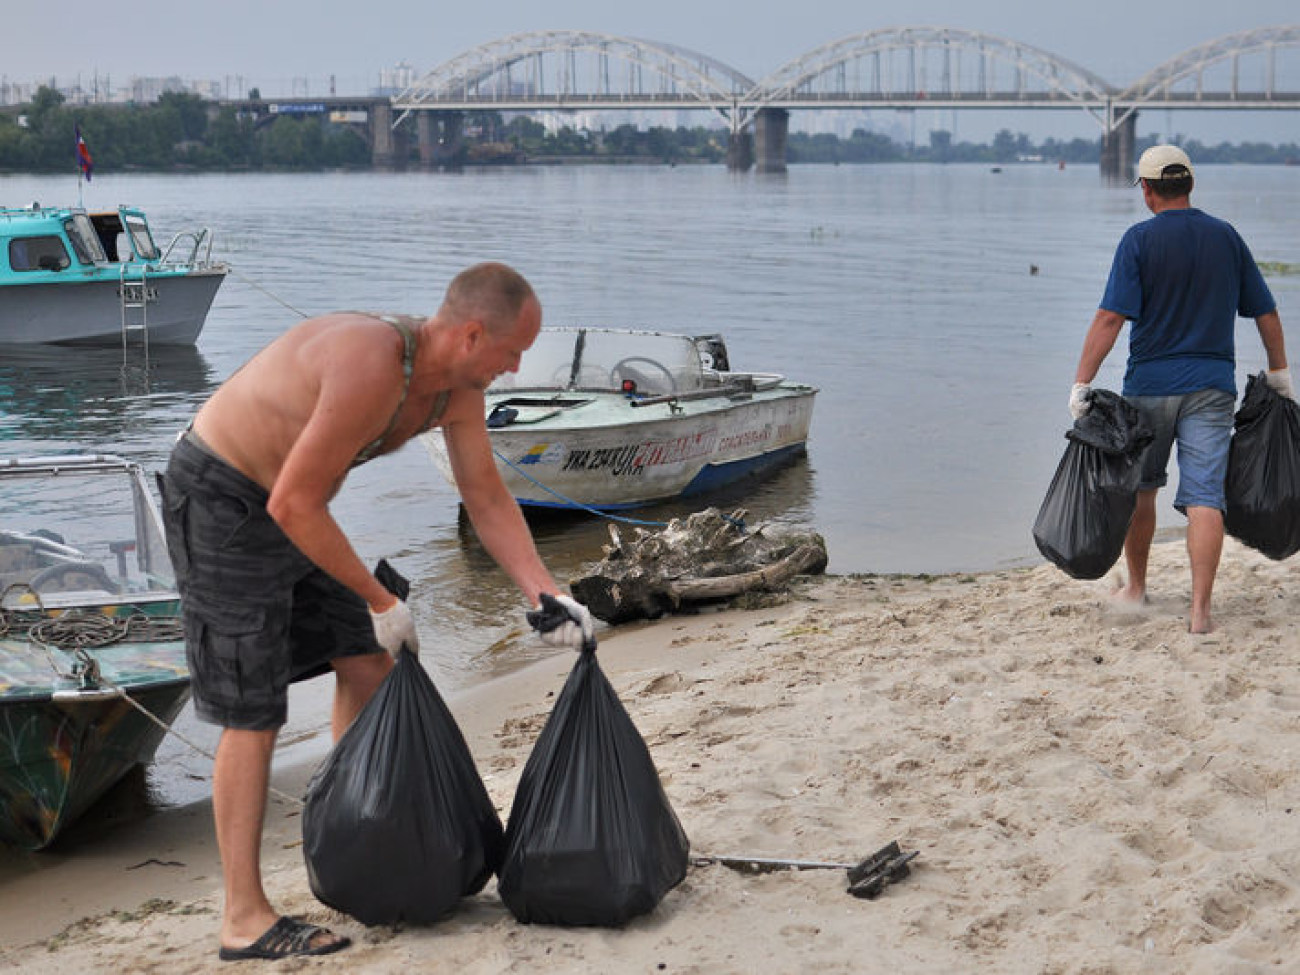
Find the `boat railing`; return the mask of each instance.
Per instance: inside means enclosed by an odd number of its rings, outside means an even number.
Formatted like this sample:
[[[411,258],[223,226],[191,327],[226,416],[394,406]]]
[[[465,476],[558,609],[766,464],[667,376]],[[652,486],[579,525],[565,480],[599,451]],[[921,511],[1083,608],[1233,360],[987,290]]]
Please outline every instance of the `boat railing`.
[[[173,263],[206,267],[212,263],[211,256],[213,236],[209,228],[203,228],[197,231],[187,230],[176,233],[163,251],[161,263]],[[172,257],[173,251],[179,248],[183,250],[187,245],[189,249],[188,257]]]
[[[742,381],[746,377],[738,377],[735,381],[717,387],[670,393],[633,399],[629,402],[632,407],[643,407],[667,403],[671,404],[720,397],[747,397],[755,390],[752,384]]]
[[[784,381],[784,375],[773,373],[746,373],[706,370],[706,374],[712,372],[719,378],[719,384],[699,389],[670,393],[633,399],[630,405],[634,407],[641,407],[659,404],[699,400],[722,396],[733,397],[745,397],[755,392],[774,388]]]

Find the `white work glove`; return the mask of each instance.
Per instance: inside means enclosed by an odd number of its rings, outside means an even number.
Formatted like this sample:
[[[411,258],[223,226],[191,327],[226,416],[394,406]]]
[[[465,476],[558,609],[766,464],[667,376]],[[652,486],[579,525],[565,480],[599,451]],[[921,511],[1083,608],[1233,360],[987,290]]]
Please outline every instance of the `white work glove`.
[[[1069,409],[1072,416],[1076,421],[1088,413],[1091,407],[1091,388],[1089,384],[1076,382],[1072,387],[1069,399]]]
[[[370,614],[377,641],[394,659],[398,658],[400,650],[404,647],[417,657],[419,652],[419,642],[413,618],[405,601],[399,599],[388,609],[377,614],[371,609]]]
[[[542,593],[540,597],[540,605],[526,614],[526,618],[533,629],[537,631],[542,641],[551,646],[572,648],[576,650],[594,648],[594,620],[587,608],[568,596]]]
[[[1288,366],[1285,368],[1266,371],[1265,376],[1265,383],[1278,394],[1293,401],[1296,399],[1290,370]]]

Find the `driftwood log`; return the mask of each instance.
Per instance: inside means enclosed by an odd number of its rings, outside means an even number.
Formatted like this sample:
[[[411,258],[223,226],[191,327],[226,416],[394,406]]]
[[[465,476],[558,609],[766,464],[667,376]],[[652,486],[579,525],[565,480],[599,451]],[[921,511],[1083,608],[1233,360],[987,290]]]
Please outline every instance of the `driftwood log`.
[[[611,543],[603,548],[604,558],[588,574],[571,582],[572,593],[599,619],[612,624],[639,619],[653,619],[679,609],[686,603],[726,599],[747,592],[780,590],[794,575],[821,573],[828,560],[824,539],[817,533],[769,523],[746,529],[743,509],[727,515],[713,507],[681,519],[672,519],[665,528],[652,531],[636,528],[634,537],[625,539],[615,524],[609,526]]]

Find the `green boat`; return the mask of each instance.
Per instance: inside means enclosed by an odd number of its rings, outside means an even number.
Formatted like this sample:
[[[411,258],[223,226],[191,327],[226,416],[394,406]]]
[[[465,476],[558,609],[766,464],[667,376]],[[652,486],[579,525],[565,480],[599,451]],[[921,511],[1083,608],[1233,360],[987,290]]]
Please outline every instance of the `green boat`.
[[[0,460],[0,841],[33,850],[46,847],[136,764],[150,762],[166,730],[189,698],[189,679],[179,618],[180,607],[158,512],[140,466],[111,455],[69,455]]]

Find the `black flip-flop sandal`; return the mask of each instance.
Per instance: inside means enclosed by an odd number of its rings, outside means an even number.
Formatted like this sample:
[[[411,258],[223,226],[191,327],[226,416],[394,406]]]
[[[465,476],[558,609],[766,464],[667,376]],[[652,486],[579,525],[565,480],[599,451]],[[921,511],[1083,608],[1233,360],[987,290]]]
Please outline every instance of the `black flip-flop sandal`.
[[[325,928],[286,916],[281,916],[264,934],[251,944],[243,948],[220,947],[219,958],[224,961],[236,961],[256,959],[265,960],[275,960],[289,957],[323,955],[341,950],[351,945],[351,939],[345,936],[339,936]],[[322,933],[331,935],[336,939],[313,947],[311,941]]]

